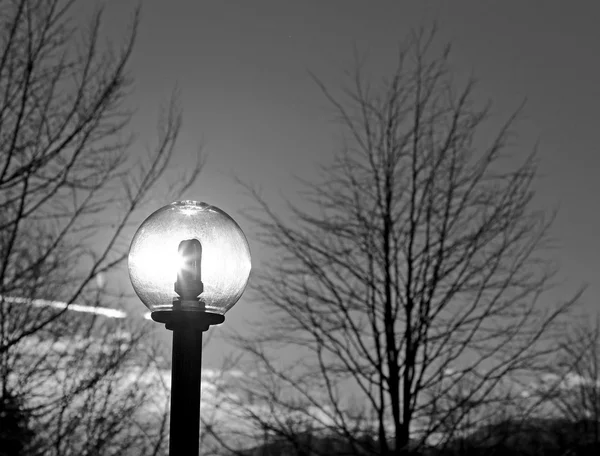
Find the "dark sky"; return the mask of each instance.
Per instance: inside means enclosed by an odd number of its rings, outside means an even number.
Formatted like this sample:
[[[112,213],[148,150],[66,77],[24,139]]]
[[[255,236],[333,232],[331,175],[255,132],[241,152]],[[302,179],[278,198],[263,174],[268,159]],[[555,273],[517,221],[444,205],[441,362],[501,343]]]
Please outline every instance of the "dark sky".
[[[140,110],[135,122],[140,138],[153,137],[158,107],[176,83],[181,91],[184,114],[184,126],[178,148],[178,162],[183,166],[202,142],[210,160],[196,187],[185,196],[217,205],[236,218],[246,201],[231,177],[234,173],[251,184],[261,187],[266,197],[279,207],[281,193],[293,198],[297,186],[290,177],[293,173],[309,179],[317,163],[326,161],[337,145],[338,128],[332,120],[332,110],[308,75],[310,70],[334,89],[344,81],[344,70],[352,68],[352,46],[367,54],[371,74],[383,76],[393,66],[398,44],[412,28],[438,21],[440,45],[449,39],[453,44],[452,62],[459,78],[472,72],[479,80],[479,93],[493,101],[499,121],[527,98],[525,114],[519,125],[519,142],[525,153],[539,140],[542,163],[536,205],[561,208],[553,232],[560,246],[555,253],[560,260],[565,285],[556,296],[584,281],[591,284],[584,299],[590,310],[599,305],[598,272],[600,268],[600,216],[598,211],[600,192],[600,160],[598,152],[600,85],[600,30],[596,23],[600,13],[600,3],[591,1],[362,1],[272,0],[233,1],[221,0],[142,0],[143,13],[139,39],[130,70],[137,81],[131,103]],[[125,25],[135,1],[108,0],[107,30],[116,38]],[[254,305],[243,298],[229,314],[227,325],[240,330],[246,317],[256,314]],[[251,239],[254,266],[259,266],[261,254]]]

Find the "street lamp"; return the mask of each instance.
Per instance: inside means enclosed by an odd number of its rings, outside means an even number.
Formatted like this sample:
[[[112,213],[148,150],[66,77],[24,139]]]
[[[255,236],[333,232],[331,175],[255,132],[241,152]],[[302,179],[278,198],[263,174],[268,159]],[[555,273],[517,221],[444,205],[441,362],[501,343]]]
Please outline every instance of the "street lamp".
[[[209,204],[192,201],[178,201],[163,207],[152,214],[143,222],[135,234],[130,247],[128,261],[129,274],[134,290],[142,301],[149,309],[153,320],[165,324],[166,328],[173,332],[170,435],[170,456],[198,455],[199,435],[200,387],[202,332],[224,321],[224,314],[238,301],[246,286],[251,268],[250,252],[247,240],[237,223],[223,211]]]

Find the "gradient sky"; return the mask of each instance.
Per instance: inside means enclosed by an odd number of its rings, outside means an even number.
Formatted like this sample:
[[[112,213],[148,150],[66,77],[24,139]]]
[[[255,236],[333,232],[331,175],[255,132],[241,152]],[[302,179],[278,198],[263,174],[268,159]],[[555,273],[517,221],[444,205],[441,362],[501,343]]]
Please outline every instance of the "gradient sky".
[[[154,136],[157,109],[175,85],[179,86],[184,113],[184,126],[178,146],[178,163],[184,166],[201,143],[209,156],[207,167],[187,197],[217,205],[237,219],[250,237],[254,267],[260,267],[261,253],[239,212],[247,201],[231,176],[235,175],[262,189],[265,196],[280,208],[280,193],[293,198],[297,186],[290,177],[295,174],[309,179],[316,165],[327,161],[336,147],[339,128],[333,121],[333,112],[307,72],[311,71],[334,89],[344,82],[344,71],[352,68],[352,46],[367,54],[372,74],[384,76],[394,63],[398,44],[412,28],[438,21],[440,44],[449,39],[453,44],[452,64],[460,77],[472,72],[479,80],[479,93],[495,102],[495,112],[505,116],[527,96],[525,115],[519,123],[519,140],[525,154],[539,139],[542,177],[537,185],[539,205],[561,208],[552,233],[560,245],[555,253],[560,262],[565,283],[556,297],[584,282],[590,283],[584,299],[589,310],[598,308],[600,289],[597,276],[600,266],[599,232],[600,162],[598,151],[600,84],[600,30],[597,25],[600,2],[522,1],[378,1],[258,0],[238,1],[216,0],[145,0],[138,43],[129,68],[137,83],[130,102],[139,110],[134,124],[142,141]],[[136,1],[108,0],[105,30],[117,40]],[[243,298],[228,314],[227,327],[241,329],[246,318],[256,315],[256,306]],[[216,362],[219,352],[214,349],[204,355],[206,363]]]

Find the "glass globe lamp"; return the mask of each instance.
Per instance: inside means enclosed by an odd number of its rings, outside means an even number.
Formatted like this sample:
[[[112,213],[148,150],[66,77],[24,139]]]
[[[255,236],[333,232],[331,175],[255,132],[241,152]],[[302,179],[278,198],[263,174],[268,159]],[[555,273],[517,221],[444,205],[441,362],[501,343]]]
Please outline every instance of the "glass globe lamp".
[[[247,240],[237,223],[223,211],[209,204],[192,201],[178,201],[163,207],[152,214],[143,222],[135,234],[130,247],[128,261],[129,274],[135,292],[151,312],[152,319],[166,324],[166,328],[173,331],[169,455],[197,455],[199,442],[202,341],[202,333],[212,325],[222,323],[226,312],[237,302],[246,287],[251,267],[250,253]]]
[[[205,203],[193,201],[179,201],[160,208],[145,220],[134,235],[129,251],[128,264],[130,278],[135,292],[152,313],[153,320],[164,322],[172,312],[180,311],[185,313],[200,312],[222,316],[238,301],[246,286],[251,268],[251,260],[248,242],[239,225],[227,214],[218,208]]]

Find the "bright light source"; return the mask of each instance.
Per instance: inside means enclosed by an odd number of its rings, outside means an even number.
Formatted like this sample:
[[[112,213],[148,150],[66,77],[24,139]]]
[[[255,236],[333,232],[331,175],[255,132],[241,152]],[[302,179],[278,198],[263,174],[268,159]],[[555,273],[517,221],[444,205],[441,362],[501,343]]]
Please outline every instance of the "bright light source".
[[[199,297],[204,310],[222,315],[235,304],[243,292],[247,283],[251,267],[249,246],[243,232],[234,220],[222,210],[210,205],[193,201],[180,201],[166,206],[153,213],[141,225],[135,235],[131,244],[128,263],[130,276],[134,289],[142,301],[151,311],[163,310],[173,310],[173,299],[178,298],[174,288],[177,280],[177,274],[186,264],[185,258],[178,254],[180,243],[185,240],[199,240],[202,252],[200,269],[203,290]]]

